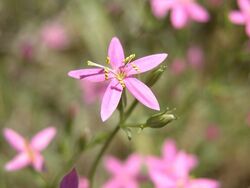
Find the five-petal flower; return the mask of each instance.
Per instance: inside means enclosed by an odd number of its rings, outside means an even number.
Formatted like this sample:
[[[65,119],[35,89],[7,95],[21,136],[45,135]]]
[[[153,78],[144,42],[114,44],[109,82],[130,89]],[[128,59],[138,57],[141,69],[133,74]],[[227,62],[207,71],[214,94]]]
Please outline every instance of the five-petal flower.
[[[176,29],[180,29],[184,27],[185,27],[188,22],[189,19],[196,20],[194,21],[201,22],[207,22],[209,19],[209,15],[207,11],[203,7],[193,0],[151,0],[151,5],[153,13],[157,18],[162,18],[166,16],[169,10],[172,10],[171,15],[171,20],[172,24]]]
[[[107,63],[111,65],[111,68],[88,61],[88,65],[97,67],[98,68],[73,70],[68,73],[69,76],[78,79],[84,79],[88,81],[97,82],[105,81],[106,80],[111,80],[105,92],[102,100],[101,111],[101,117],[104,122],[110,117],[117,107],[121,97],[123,89],[127,88],[136,99],[146,106],[152,109],[156,110],[160,110],[158,102],[155,96],[151,90],[142,82],[135,77],[135,75],[148,71],[156,67],[160,64],[166,59],[167,55],[164,53],[160,54],[156,54],[148,56],[132,61],[135,55],[131,55],[125,58],[123,49],[121,44],[118,38],[114,37],[111,41],[109,46],[108,51]]]
[[[133,154],[123,163],[120,162],[120,161],[113,157],[108,157],[105,162],[106,169],[112,174],[112,178],[104,184],[103,188],[137,188],[139,187],[138,183],[138,179],[142,162],[142,158],[138,155],[137,154]]]
[[[54,137],[56,133],[56,129],[52,127],[50,127],[43,130],[38,133],[32,138],[30,142],[21,136],[16,132],[13,130],[9,128],[5,128],[4,131],[4,136],[9,143],[13,148],[19,152],[19,154],[12,160],[5,165],[5,169],[8,171],[13,171],[18,170],[25,167],[25,166],[32,165],[34,169],[38,171],[42,171],[43,167],[44,160],[42,154],[41,156],[41,151],[45,149],[49,144]]]

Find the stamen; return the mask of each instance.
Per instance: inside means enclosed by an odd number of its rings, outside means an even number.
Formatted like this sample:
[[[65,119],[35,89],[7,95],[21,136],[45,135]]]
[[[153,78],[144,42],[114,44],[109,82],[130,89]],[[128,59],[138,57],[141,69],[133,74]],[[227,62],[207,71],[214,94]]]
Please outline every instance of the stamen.
[[[131,54],[131,55],[127,57],[123,60],[126,65],[128,63],[131,62],[131,60],[135,58],[135,54]]]
[[[140,72],[140,70],[138,66],[133,63],[131,63],[132,67],[138,72]]]
[[[109,68],[102,65],[89,61],[87,61],[88,66],[93,66],[105,69],[106,67],[107,69]]]
[[[110,58],[108,56],[106,59],[106,64],[110,64]]]
[[[108,71],[106,67],[104,70],[105,74],[105,80],[108,80],[109,69]]]

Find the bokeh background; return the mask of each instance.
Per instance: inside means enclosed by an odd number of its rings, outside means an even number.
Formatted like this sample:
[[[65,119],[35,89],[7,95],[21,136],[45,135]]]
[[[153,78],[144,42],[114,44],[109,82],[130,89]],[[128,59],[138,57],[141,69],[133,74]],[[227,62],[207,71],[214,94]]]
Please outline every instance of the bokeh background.
[[[86,61],[90,60],[105,64],[108,43],[114,35],[119,37],[125,49],[126,55],[134,53],[139,57],[155,53],[164,52],[169,54],[166,62],[167,68],[160,80],[152,89],[156,95],[163,110],[167,107],[171,109],[176,108],[174,113],[178,115],[178,120],[161,129],[146,129],[142,131],[134,130],[132,140],[128,141],[126,134],[121,131],[109,148],[108,154],[124,159],[133,151],[143,155],[150,154],[160,155],[160,149],[163,142],[167,137],[175,139],[179,147],[197,155],[199,159],[199,166],[193,173],[198,177],[207,177],[218,179],[222,184],[222,188],[247,188],[250,184],[250,80],[250,42],[244,31],[244,27],[233,25],[228,19],[229,11],[237,8],[236,1],[216,1],[210,0],[198,1],[209,10],[211,18],[209,22],[202,24],[193,22],[183,29],[177,30],[172,27],[168,16],[161,20],[154,17],[148,0],[56,0],[52,1],[8,0],[0,0],[0,128],[9,127],[29,138],[41,129],[50,126],[55,126],[58,131],[56,138],[44,153],[47,168],[46,179],[52,177],[59,172],[65,172],[69,167],[64,165],[72,155],[83,143],[96,139],[92,147],[83,152],[75,165],[82,176],[87,175],[88,170],[107,133],[115,126],[118,116],[117,112],[105,123],[101,122],[100,113],[100,97],[90,99],[97,93],[102,89],[76,81],[66,75],[69,70],[86,67]],[[0,135],[0,188],[28,188],[41,187],[41,178],[35,177],[30,169],[9,173],[4,170],[4,164],[13,157],[16,153]],[[142,122],[154,112],[139,104],[129,122]],[[96,186],[100,185],[109,177],[101,164],[96,177]],[[147,74],[140,77],[143,81]],[[129,102],[133,101],[130,94]]]

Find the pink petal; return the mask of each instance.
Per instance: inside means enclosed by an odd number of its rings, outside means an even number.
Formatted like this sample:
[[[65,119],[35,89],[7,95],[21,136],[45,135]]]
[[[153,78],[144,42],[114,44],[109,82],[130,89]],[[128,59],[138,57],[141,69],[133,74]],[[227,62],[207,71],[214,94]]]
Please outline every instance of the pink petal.
[[[150,156],[146,158],[146,164],[150,170],[151,171],[155,170],[158,171],[164,171],[166,169],[166,165],[163,165],[164,161],[164,160],[161,159],[154,156]]]
[[[127,172],[131,175],[135,176],[139,174],[141,167],[142,163],[142,159],[139,155],[135,154],[133,154],[130,156],[129,157],[125,163],[125,168]]]
[[[175,6],[172,11],[171,16],[171,21],[173,25],[176,29],[180,29],[184,27],[187,23],[188,19],[188,16],[186,11],[184,7],[182,6]]]
[[[162,18],[166,16],[167,12],[169,11],[172,6],[174,2],[171,0],[166,1],[160,0],[151,0],[151,6],[153,14],[158,18]]]
[[[45,149],[49,144],[54,137],[56,133],[56,129],[54,127],[50,127],[48,128],[47,128],[41,131],[34,136],[31,140],[31,147],[36,150],[39,151],[41,151]]]
[[[105,163],[105,168],[110,172],[113,174],[115,174],[119,173],[122,169],[122,167],[120,161],[113,157],[110,156],[106,158]]]
[[[249,13],[250,11],[250,1],[248,0],[238,0],[238,4],[241,10],[245,12],[245,13]]]
[[[82,176],[79,182],[79,188],[88,188],[89,187],[89,183],[87,179],[83,177]]]
[[[68,77],[69,76],[76,79],[82,79],[87,80],[93,82],[98,82],[105,81],[105,77],[104,70],[102,69],[96,68],[92,68],[94,69],[85,69],[73,70],[68,73]]]
[[[150,89],[150,88],[143,83],[139,80],[135,78],[129,77],[131,78],[126,78],[124,81],[127,88],[136,99],[146,106],[152,109],[156,110],[160,110],[159,104],[155,96]]]
[[[108,51],[108,55],[110,59],[110,63],[113,69],[117,69],[118,68],[124,64],[123,61],[125,58],[122,46],[118,38],[117,37],[113,37],[109,45]]]
[[[132,75],[145,72],[150,70],[156,67],[162,63],[167,57],[167,54],[163,53],[161,54],[156,54],[148,56],[146,56],[142,58],[136,60],[128,64],[126,67],[127,71],[126,69],[128,75]],[[136,70],[132,67],[135,66],[140,70]]]
[[[177,183],[175,179],[171,178],[171,176],[170,176],[165,173],[161,171],[155,171],[153,172],[154,173],[150,172],[149,171],[150,177],[155,185],[156,188],[175,188],[177,187],[176,184]]]
[[[209,15],[206,9],[203,8],[203,7],[196,3],[190,3],[187,7],[187,9],[191,18],[196,21],[201,22],[207,22],[209,19]]]
[[[237,24],[243,25],[245,23],[245,19],[244,16],[241,12],[237,11],[231,11],[229,15],[229,18],[232,23]]]
[[[112,79],[112,80],[108,86],[105,92],[102,100],[101,111],[101,115],[102,121],[105,121],[110,117],[117,107],[119,103],[122,93],[123,88],[122,87],[119,82],[115,79]]]
[[[43,169],[44,160],[42,155],[41,154],[37,152],[38,153],[34,153],[34,158],[32,163],[32,167],[33,166],[35,170],[40,171],[44,170]]]
[[[190,180],[190,182],[187,188],[219,188],[220,186],[218,181],[208,179],[202,178],[198,178],[200,179],[194,179]]]
[[[23,152],[23,153],[18,154],[17,156],[5,165],[5,170],[10,171],[15,171],[25,167],[26,166],[30,164],[30,162],[29,158],[27,154]]]
[[[18,151],[23,151],[25,148],[25,139],[16,132],[14,130],[7,128],[5,128],[4,131],[4,136],[5,138],[9,143],[12,147]]]
[[[171,163],[172,162],[173,162],[176,156],[177,152],[176,146],[174,140],[169,140],[171,139],[167,140],[166,140],[163,146],[162,151],[164,158],[164,160]]]
[[[125,184],[125,182],[122,184],[123,188],[138,188],[138,184],[135,179],[133,182],[133,180],[129,180],[131,181],[127,181]]]

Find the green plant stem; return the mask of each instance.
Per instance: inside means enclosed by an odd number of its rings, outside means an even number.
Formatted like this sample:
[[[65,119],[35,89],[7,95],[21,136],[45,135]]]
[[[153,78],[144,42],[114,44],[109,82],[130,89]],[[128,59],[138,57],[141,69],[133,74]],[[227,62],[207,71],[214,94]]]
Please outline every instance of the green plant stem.
[[[118,124],[115,128],[111,133],[107,140],[105,142],[102,148],[98,154],[95,160],[94,161],[92,166],[90,170],[89,176],[90,188],[93,188],[93,182],[96,171],[96,170],[101,159],[111,142],[116,134],[117,134],[121,127],[125,122],[131,114],[135,108],[138,103],[137,99],[136,101],[135,99],[127,111],[127,112],[124,113],[123,110],[123,108],[120,113],[120,120]]]
[[[120,125],[116,126],[114,130],[111,133],[109,137],[106,141],[96,158],[95,161],[94,161],[90,171],[89,177],[90,187],[91,188],[93,187],[93,181],[96,170],[99,163],[106,150],[110,144],[114,137],[120,129]]]

